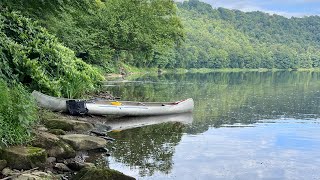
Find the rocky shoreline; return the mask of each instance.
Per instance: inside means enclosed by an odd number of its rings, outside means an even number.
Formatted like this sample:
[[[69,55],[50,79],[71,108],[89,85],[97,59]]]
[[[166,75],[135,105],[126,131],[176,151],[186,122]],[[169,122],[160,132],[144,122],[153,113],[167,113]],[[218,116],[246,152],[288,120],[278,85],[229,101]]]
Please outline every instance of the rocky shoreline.
[[[32,141],[25,146],[11,146],[0,150],[0,180],[12,179],[19,180],[58,179],[70,179],[74,180],[79,179],[134,179],[133,177],[127,176],[117,171],[109,169],[105,164],[100,166],[86,161],[89,152],[98,151],[103,156],[110,156],[108,150],[104,147],[114,139],[107,137],[106,132],[111,128],[101,123],[97,123],[97,119],[88,117],[80,118],[64,115],[58,115],[56,114],[52,117],[42,118],[40,125],[33,129],[34,137]]]

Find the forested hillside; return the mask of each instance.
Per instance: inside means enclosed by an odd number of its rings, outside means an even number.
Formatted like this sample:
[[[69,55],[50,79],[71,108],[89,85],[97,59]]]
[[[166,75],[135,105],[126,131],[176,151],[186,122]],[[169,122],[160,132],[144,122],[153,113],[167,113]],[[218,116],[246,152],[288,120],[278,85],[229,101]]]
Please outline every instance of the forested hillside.
[[[320,67],[320,17],[316,16],[301,18],[287,18],[277,15],[271,15],[261,12],[243,12],[236,10],[230,10],[222,8],[214,9],[208,4],[196,0],[192,0],[176,3],[172,0],[110,0],[106,1],[100,0],[27,0],[2,0],[0,4],[1,8],[9,12],[16,11],[23,16],[37,22],[41,26],[45,28],[48,33],[56,37],[60,43],[74,52],[74,56],[89,64],[103,68],[105,72],[115,72],[124,64],[139,67],[184,68],[272,68],[287,69]]]
[[[300,18],[287,18],[277,15],[271,15],[261,12],[249,12],[247,13],[236,10],[230,10],[222,8],[214,9],[208,4],[200,2],[197,0],[190,0],[182,3],[178,3],[179,11],[179,15],[182,19],[186,35],[185,43],[177,51],[178,62],[180,62],[179,66],[190,68],[199,68],[203,67],[210,68],[278,68],[280,69],[320,67],[320,16],[315,16]]]

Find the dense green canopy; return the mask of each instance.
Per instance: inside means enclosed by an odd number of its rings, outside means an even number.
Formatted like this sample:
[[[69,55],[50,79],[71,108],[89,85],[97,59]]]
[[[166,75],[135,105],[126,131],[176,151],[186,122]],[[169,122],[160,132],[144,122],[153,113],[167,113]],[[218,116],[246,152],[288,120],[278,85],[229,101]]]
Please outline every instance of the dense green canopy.
[[[79,1],[73,0],[52,1],[44,0],[31,0],[33,1],[20,0],[16,1],[4,0],[3,4],[11,9],[20,10],[24,15],[32,17],[40,21],[50,32],[54,34],[68,47],[75,51],[77,56],[89,63],[98,65],[112,70],[113,66],[122,63],[128,64],[140,67],[163,66],[168,64],[175,46],[181,41],[183,34],[181,23],[176,13],[177,9],[173,0],[115,0],[101,1],[83,0]]]
[[[74,52],[64,46],[53,36],[44,29],[30,19],[26,18],[15,12],[1,11],[0,16],[0,77],[8,82],[20,82],[32,89],[41,90],[46,93],[57,95],[62,95],[70,97],[80,96],[89,91],[94,89],[103,78],[94,68],[74,56]]]
[[[287,18],[277,15],[271,15],[261,12],[250,12],[246,13],[236,10],[230,10],[222,8],[214,9],[208,4],[203,3],[196,0],[191,0],[178,3],[179,11],[179,15],[182,19],[183,24],[186,32],[186,40],[183,46],[177,50],[177,61],[181,63],[176,66],[181,66],[191,68],[198,68],[202,67],[213,68],[277,68],[281,69],[296,68],[303,68],[320,67],[320,17],[316,16],[301,18]]]

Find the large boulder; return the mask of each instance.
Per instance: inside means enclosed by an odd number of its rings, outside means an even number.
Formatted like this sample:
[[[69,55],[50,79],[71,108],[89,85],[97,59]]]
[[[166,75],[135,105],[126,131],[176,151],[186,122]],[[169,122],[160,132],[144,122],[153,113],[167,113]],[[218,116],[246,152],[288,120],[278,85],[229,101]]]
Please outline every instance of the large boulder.
[[[50,133],[41,131],[37,131],[36,133],[35,131],[35,138],[32,143],[33,146],[40,147],[46,149],[47,152],[49,156],[54,157],[55,157],[58,159],[70,158],[75,157],[76,153],[74,149],[68,144],[58,138],[59,137],[55,135]]]
[[[87,131],[93,128],[93,126],[92,124],[87,122],[74,120],[66,119],[47,119],[43,121],[43,122],[46,127],[50,129],[61,129],[65,131],[78,131],[80,132]]]
[[[8,166],[15,169],[24,169],[24,170],[33,168],[38,167],[43,167],[46,161],[47,155],[47,154],[44,149],[36,147],[13,146],[12,146],[1,150],[0,157],[0,159],[3,159],[7,161],[7,166]]]
[[[86,135],[82,134],[70,134],[68,135],[64,135],[60,136],[61,138],[62,139],[68,143],[76,150],[90,150],[102,148],[106,146],[107,142],[105,139],[93,136]]]
[[[135,180],[135,178],[128,176],[118,171],[105,168],[98,168],[93,167],[89,168],[84,168],[80,171],[73,177],[72,176],[72,180],[77,180],[81,179],[82,180],[90,180],[94,179],[99,180],[97,179],[106,180]]]

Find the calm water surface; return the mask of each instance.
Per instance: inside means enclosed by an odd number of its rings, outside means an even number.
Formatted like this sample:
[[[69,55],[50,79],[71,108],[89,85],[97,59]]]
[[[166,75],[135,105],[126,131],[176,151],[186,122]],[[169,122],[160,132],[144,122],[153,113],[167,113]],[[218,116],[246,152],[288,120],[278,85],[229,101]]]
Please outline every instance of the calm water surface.
[[[140,179],[320,179],[320,108],[320,73],[298,72],[251,72],[241,73],[220,73],[150,76],[143,77],[126,82],[109,82],[105,88],[114,94],[128,100],[149,101],[172,101],[192,97],[195,101],[195,110],[192,115],[188,115],[173,117],[164,117],[158,122],[167,122],[140,127],[133,128],[108,134],[117,140],[110,147],[114,147],[108,160],[110,167]],[[140,119],[141,122],[152,122],[147,119]]]

